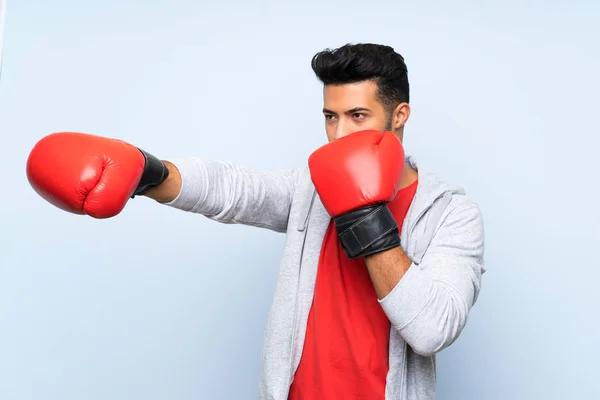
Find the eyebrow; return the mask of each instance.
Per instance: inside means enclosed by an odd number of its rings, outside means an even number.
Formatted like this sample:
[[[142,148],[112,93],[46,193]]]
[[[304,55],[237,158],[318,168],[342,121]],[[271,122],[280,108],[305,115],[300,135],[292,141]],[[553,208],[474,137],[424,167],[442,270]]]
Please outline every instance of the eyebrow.
[[[370,112],[371,110],[365,107],[357,107],[353,108],[344,112],[346,114],[351,114],[359,112],[364,111]],[[323,113],[336,114],[338,114],[326,108],[323,108]]]

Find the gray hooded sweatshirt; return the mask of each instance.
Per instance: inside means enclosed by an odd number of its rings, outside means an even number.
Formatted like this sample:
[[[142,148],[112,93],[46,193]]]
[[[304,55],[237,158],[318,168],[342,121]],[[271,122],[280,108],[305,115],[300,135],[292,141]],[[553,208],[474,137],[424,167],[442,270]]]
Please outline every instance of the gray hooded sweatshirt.
[[[484,266],[484,236],[482,216],[478,205],[460,188],[451,187],[431,173],[419,167],[410,155],[406,161],[419,172],[418,187],[402,227],[401,236],[402,248],[412,261],[411,266],[393,290],[379,302],[391,322],[389,348],[389,369],[386,381],[385,400],[428,400],[436,398],[436,368],[435,355],[455,341],[465,326],[470,310],[478,298]],[[172,161],[180,171],[183,183],[179,196],[167,205],[189,212],[199,213],[221,223],[242,224],[264,228],[286,234],[286,241],[271,309],[266,326],[258,397],[262,400],[286,400],[302,354],[308,315],[312,303],[320,252],[326,230],[331,220],[313,187],[308,167],[286,170],[266,172],[229,162],[190,157]]]

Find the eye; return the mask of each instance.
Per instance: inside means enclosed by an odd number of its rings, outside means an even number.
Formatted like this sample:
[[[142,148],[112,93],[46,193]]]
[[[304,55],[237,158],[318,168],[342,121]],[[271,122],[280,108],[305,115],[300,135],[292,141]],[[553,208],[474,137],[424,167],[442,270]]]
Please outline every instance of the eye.
[[[362,113],[354,113],[353,116],[354,119],[362,119],[366,118],[366,114]]]
[[[330,114],[324,114],[326,120],[329,121],[334,119],[335,117],[334,115]]]

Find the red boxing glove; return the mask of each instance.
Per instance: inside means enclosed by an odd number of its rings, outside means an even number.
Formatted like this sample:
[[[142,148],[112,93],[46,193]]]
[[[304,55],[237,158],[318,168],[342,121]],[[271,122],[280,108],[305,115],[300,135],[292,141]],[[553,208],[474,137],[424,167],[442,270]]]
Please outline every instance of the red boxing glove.
[[[398,225],[386,203],[393,200],[399,188],[405,165],[405,153],[400,140],[392,133],[373,130],[365,130],[348,135],[325,145],[313,152],[309,158],[309,167],[312,180],[325,208],[334,219],[338,236],[348,257],[352,259],[380,252],[400,245]]]
[[[152,187],[161,183],[168,175],[168,170],[160,160],[138,148],[123,141],[81,133],[61,132],[46,136],[36,143],[28,158],[26,170],[28,179],[34,190],[43,198],[60,209],[77,214],[86,214],[95,218],[110,218],[121,212],[130,198],[143,194]]]

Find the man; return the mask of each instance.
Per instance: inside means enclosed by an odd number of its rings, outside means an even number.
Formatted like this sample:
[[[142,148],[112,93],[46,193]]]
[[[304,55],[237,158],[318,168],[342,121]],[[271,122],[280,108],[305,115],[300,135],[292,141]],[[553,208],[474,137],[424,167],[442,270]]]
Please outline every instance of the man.
[[[480,292],[484,242],[482,217],[478,206],[460,189],[450,187],[404,154],[401,142],[410,112],[407,70],[403,57],[387,46],[371,44],[351,44],[317,53],[312,60],[312,69],[324,85],[324,116],[328,142],[309,156],[307,167],[284,171],[263,172],[232,163],[192,157],[164,162],[130,144],[108,138],[76,133],[56,133],[37,142],[28,159],[27,172],[32,186],[45,199],[67,211],[105,218],[117,215],[132,196],[144,195],[166,205],[205,216],[219,222],[251,225],[286,233],[287,239],[265,336],[259,398],[272,400],[387,399],[434,399],[436,395],[435,354],[456,341]]]

